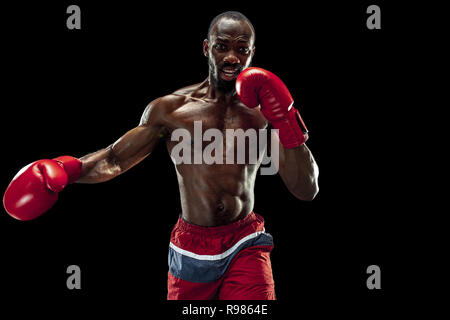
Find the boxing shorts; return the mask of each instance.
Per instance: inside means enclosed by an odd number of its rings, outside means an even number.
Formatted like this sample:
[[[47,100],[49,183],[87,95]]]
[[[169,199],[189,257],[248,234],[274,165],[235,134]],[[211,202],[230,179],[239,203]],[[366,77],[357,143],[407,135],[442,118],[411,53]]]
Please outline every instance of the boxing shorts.
[[[264,231],[264,218],[252,212],[244,218],[227,225],[212,227],[206,227],[194,225],[187,222],[180,217],[172,231],[169,249],[168,295],[167,300],[275,300],[274,283],[270,258],[270,253],[273,248],[272,236]]]

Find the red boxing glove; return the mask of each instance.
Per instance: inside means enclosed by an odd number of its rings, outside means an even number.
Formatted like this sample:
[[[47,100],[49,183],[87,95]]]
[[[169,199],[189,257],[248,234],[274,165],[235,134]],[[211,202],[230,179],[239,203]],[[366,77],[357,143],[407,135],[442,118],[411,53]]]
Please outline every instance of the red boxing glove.
[[[261,104],[261,111],[267,120],[271,122],[274,128],[279,130],[279,137],[280,141],[285,148],[293,148],[302,145],[308,138],[308,131],[299,114],[298,110],[293,107],[293,98],[284,83],[274,74],[261,68],[251,67],[241,72],[236,81],[236,91],[240,99],[248,108],[254,108]]]
[[[44,213],[52,207],[58,198],[58,192],[62,191],[67,185],[74,182],[80,177],[81,173],[82,162],[78,159],[68,156],[62,156],[52,160],[46,159],[36,161],[26,166],[19,171],[13,179],[6,190],[3,199],[3,203],[6,210],[11,216],[19,220],[31,220],[36,218]]]

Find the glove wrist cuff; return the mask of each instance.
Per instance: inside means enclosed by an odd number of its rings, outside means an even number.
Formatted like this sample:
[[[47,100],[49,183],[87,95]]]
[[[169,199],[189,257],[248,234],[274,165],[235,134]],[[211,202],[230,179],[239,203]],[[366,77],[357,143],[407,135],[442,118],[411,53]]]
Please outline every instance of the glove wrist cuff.
[[[69,156],[62,156],[52,159],[56,161],[64,168],[68,176],[68,184],[74,183],[81,176],[82,170],[82,161],[76,158]]]
[[[271,121],[274,128],[279,130],[278,134],[281,143],[285,148],[289,149],[297,147],[301,145],[308,140],[309,136],[308,131],[297,109],[291,107],[287,114],[287,116],[283,119],[275,121]]]

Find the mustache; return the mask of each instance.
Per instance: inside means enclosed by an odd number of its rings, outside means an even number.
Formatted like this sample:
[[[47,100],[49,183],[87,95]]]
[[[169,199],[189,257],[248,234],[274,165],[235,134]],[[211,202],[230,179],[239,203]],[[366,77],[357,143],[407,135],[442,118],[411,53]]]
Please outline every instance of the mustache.
[[[222,70],[222,69],[227,67],[231,67],[236,70],[240,73],[243,69],[243,65],[239,64],[240,63],[235,64],[227,63],[229,62],[225,62],[218,65],[218,68]]]

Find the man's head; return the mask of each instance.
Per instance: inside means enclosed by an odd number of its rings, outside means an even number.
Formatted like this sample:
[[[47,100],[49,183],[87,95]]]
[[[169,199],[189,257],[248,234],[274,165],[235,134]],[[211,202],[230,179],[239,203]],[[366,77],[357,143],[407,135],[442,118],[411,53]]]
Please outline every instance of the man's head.
[[[244,69],[250,66],[251,61],[255,51],[254,43],[255,41],[255,32],[251,23],[243,14],[233,11],[229,11],[216,16],[211,23],[208,32],[208,37],[204,40],[203,45],[204,56],[208,57],[210,79],[216,88],[227,94],[233,94],[235,89],[235,81],[239,73]]]

